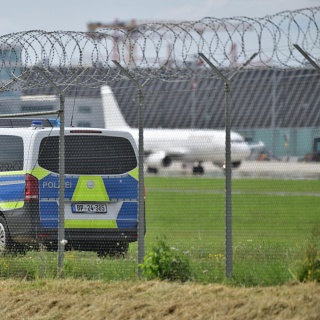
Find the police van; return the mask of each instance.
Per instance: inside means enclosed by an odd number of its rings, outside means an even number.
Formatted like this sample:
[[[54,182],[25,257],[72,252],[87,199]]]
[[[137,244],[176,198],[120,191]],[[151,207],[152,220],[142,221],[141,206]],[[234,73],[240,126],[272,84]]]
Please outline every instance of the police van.
[[[65,237],[67,241],[66,250],[71,249],[97,252],[99,256],[126,252],[130,242],[137,241],[138,211],[138,170],[137,147],[132,136],[126,132],[102,129],[65,127],[65,180],[64,219]],[[60,130],[56,122],[49,119],[35,120],[15,118],[17,119],[0,119],[0,254],[6,251],[36,247],[40,242],[50,250],[57,248],[59,199],[59,138]]]

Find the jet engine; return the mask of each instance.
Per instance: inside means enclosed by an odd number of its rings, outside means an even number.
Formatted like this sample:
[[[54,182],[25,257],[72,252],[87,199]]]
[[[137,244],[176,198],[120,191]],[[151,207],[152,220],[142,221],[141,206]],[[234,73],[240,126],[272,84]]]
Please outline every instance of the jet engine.
[[[149,172],[157,173],[158,169],[161,167],[167,167],[171,165],[172,161],[172,159],[168,156],[166,156],[165,152],[159,152],[151,154],[145,159],[145,164],[147,167]]]

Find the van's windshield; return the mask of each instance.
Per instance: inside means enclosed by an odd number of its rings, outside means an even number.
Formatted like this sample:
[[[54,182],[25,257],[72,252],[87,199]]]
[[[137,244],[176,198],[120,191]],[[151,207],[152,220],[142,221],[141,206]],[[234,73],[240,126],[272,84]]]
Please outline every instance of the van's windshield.
[[[132,170],[137,167],[137,161],[135,153],[130,141],[123,137],[86,135],[65,135],[65,174],[106,174],[111,175],[118,174],[122,174]],[[38,160],[40,166],[52,172],[59,173],[59,136],[45,137],[41,142]]]

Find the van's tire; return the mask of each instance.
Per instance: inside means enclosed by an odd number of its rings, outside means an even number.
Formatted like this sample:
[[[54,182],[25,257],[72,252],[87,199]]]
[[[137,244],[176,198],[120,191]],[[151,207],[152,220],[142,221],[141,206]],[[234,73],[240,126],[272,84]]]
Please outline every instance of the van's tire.
[[[25,245],[17,243],[13,241],[12,241],[6,221],[1,215],[0,218],[0,256],[4,255],[5,253],[16,254],[26,254],[27,248]]]
[[[108,257],[106,256],[113,257],[123,257],[128,251],[129,245],[130,244],[126,242],[116,243],[116,242],[112,244],[109,244],[106,246],[98,249],[97,252],[98,257]]]
[[[45,249],[49,252],[57,252],[58,250],[58,243],[54,242],[53,242],[49,244],[47,242],[45,245]]]
[[[4,255],[8,250],[10,246],[10,236],[6,221],[5,220],[4,218],[0,216],[0,256]]]
[[[14,243],[13,241],[12,246],[9,247],[10,252],[13,254],[17,254],[24,255],[26,254],[28,250],[27,246],[23,245],[24,244],[19,244],[15,242]]]

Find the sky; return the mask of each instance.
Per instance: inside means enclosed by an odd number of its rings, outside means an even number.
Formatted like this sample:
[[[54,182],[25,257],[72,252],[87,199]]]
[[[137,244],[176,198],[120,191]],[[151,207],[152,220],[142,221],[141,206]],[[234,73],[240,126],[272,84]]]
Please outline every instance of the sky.
[[[300,9],[310,7],[320,6],[320,0],[112,0],[56,0],[52,1],[46,0],[17,0],[13,1],[5,0],[0,0],[1,7],[0,14],[0,36],[17,32],[34,30],[55,31],[87,31],[87,23],[100,22],[104,24],[112,23],[117,19],[120,21],[128,22],[134,19],[140,21],[148,20],[154,22],[166,20],[174,21],[189,20],[198,20],[204,17],[225,18],[229,18],[237,16],[243,16],[253,18],[257,18],[275,14],[283,11]]]

